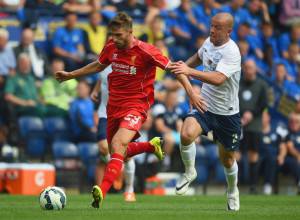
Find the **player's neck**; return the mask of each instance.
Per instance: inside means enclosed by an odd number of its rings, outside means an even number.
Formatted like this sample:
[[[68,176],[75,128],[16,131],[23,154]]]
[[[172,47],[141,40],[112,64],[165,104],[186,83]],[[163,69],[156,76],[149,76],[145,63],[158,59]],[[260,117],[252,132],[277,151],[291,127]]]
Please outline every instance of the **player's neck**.
[[[134,47],[135,43],[136,45],[136,40],[134,36],[131,36],[126,47],[123,49],[127,50],[125,49],[132,49],[130,48]]]
[[[229,42],[230,38],[228,38],[218,44],[216,45],[214,44],[215,47],[220,47],[224,45]]]

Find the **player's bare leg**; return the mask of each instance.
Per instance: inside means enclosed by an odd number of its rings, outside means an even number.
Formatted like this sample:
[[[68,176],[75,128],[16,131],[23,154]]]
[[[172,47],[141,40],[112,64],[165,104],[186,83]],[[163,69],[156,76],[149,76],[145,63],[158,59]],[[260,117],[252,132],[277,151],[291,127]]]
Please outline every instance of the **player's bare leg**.
[[[109,162],[110,158],[109,150],[107,140],[105,139],[98,141],[98,145],[100,154],[99,161],[96,168],[96,185],[100,185],[103,179],[103,177],[107,163]]]
[[[103,180],[100,187],[96,185],[96,186],[93,187],[92,193],[93,199],[92,206],[95,208],[99,208],[101,205],[107,193],[111,187],[114,181],[120,174],[123,165],[127,147],[129,142],[133,139],[136,133],[136,131],[125,129],[127,128],[119,128],[115,135],[114,136],[111,143],[112,154],[111,155],[111,159],[107,165],[104,175]]]

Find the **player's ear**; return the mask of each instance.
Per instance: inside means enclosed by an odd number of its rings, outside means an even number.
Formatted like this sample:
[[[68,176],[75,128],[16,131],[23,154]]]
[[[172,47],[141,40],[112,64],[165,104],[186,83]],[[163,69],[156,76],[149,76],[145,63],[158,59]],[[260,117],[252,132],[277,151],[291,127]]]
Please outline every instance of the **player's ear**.
[[[232,32],[232,28],[228,28],[227,32],[229,36],[230,36],[230,35]]]

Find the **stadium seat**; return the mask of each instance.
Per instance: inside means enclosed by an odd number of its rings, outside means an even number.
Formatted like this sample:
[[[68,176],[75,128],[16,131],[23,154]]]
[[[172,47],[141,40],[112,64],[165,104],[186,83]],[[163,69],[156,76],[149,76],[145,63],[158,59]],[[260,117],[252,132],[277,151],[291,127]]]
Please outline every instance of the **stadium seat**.
[[[78,143],[79,152],[79,156],[81,160],[82,160],[84,164],[90,164],[88,163],[93,162],[98,158],[99,152],[97,143],[81,142],[82,143]]]
[[[42,119],[41,119],[37,117],[25,116],[18,119],[20,136],[25,144],[26,152],[30,157],[38,157],[42,160],[44,156],[46,151],[46,141],[44,125]]]
[[[78,149],[76,145],[74,143],[65,141],[55,141],[52,145],[52,149],[53,155],[55,159],[73,158],[77,158],[78,156]]]
[[[74,143],[66,141],[55,141],[52,145],[52,150],[54,159],[54,163],[56,170],[56,184],[57,184],[64,187],[79,187],[79,181],[80,183],[82,177],[81,172],[81,164],[79,160],[78,159],[78,148]]]
[[[51,141],[55,141],[59,140],[64,141],[69,141],[70,139],[69,131],[68,128],[67,123],[65,119],[60,117],[49,117],[44,119],[44,123],[45,129]]]
[[[28,137],[28,136],[33,134],[34,133],[43,133],[44,131],[44,125],[42,119],[38,118],[39,117],[23,116],[25,117],[20,117],[18,121],[20,134],[22,138]]]
[[[95,172],[97,161],[99,154],[98,146],[97,143],[87,142],[80,142],[82,143],[78,143],[79,152],[79,156],[82,161],[84,165],[85,170],[83,170],[83,172],[86,176],[87,175],[89,182],[94,182],[95,176]]]
[[[31,137],[27,139],[26,144],[26,150],[27,154],[31,156],[32,157],[43,157],[46,151],[46,141],[44,137],[40,137],[36,136],[37,137]]]

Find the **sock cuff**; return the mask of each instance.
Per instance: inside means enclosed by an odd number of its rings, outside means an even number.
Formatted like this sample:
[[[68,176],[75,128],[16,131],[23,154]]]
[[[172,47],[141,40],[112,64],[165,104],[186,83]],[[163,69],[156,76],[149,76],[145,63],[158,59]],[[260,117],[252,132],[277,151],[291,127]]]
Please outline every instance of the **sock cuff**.
[[[124,156],[122,156],[122,155],[117,153],[113,153],[111,156],[111,160],[114,159],[119,160],[123,162],[124,160]]]
[[[180,144],[180,148],[183,150],[187,150],[193,147],[195,147],[195,142],[192,142],[192,143],[188,145],[184,145]]]
[[[228,175],[232,175],[238,172],[238,166],[236,160],[235,160],[232,166],[233,167],[228,168],[224,167],[225,171]]]

